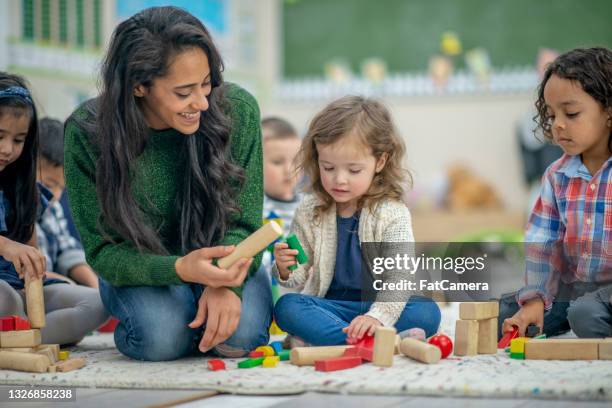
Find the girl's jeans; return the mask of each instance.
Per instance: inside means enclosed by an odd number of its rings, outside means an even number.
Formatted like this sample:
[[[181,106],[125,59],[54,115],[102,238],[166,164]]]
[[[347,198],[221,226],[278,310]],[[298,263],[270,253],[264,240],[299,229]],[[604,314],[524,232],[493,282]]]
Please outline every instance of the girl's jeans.
[[[346,335],[341,329],[347,327],[354,318],[368,312],[372,303],[368,301],[355,301],[333,300],[302,294],[291,293],[283,296],[277,301],[274,311],[276,322],[280,328],[289,333],[296,336],[313,345],[337,345],[346,344]],[[422,328],[428,337],[435,334],[438,329],[441,317],[440,309],[437,304],[428,298],[413,296],[406,305],[395,326],[398,332],[417,327]]]

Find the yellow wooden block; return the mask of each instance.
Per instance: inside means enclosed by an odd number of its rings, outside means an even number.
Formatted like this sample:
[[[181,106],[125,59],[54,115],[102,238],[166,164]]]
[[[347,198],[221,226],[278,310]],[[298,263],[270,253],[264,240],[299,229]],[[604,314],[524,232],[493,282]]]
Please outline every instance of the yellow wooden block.
[[[263,352],[264,356],[264,357],[275,356],[276,353],[275,353],[274,349],[270,346],[260,346],[256,348],[255,351]]]
[[[529,339],[525,337],[517,337],[519,338],[512,339],[510,345],[510,352],[513,353],[520,353],[524,354],[525,352],[525,344]]]
[[[60,351],[58,356],[60,361],[63,361],[68,359],[69,357],[69,352],[67,351]]]
[[[265,357],[263,363],[262,362],[263,367],[268,368],[273,368],[277,366],[277,365],[280,361],[280,357],[278,356],[267,356],[269,357]]]
[[[272,323],[269,329],[269,333],[272,335],[285,335],[286,333],[277,325],[275,321],[272,321]]]

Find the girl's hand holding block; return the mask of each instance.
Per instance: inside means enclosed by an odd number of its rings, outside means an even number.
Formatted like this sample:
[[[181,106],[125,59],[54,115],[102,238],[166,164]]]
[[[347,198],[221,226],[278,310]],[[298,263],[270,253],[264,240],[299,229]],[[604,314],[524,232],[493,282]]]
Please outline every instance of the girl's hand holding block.
[[[284,243],[278,243],[274,245],[274,255],[275,261],[279,270],[279,274],[283,280],[287,280],[291,274],[290,267],[297,264],[296,258],[299,252],[297,249],[291,249],[288,244],[283,242]]]

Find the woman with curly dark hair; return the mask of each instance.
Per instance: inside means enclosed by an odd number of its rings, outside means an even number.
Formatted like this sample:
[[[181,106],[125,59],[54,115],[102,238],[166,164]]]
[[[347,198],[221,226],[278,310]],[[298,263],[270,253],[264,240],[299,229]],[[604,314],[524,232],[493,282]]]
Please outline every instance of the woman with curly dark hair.
[[[71,204],[89,262],[100,276],[100,292],[106,308],[121,321],[114,334],[118,349],[127,356],[143,360],[172,360],[192,353],[214,349],[219,355],[237,357],[243,355],[256,346],[267,343],[272,304],[267,276],[256,274],[247,280],[250,271],[256,272],[261,258],[239,260],[227,269],[218,268],[213,260],[231,253],[234,246],[261,226],[262,200],[262,174],[261,135],[258,104],[243,88],[223,82],[221,57],[207,30],[197,18],[178,7],[148,8],[119,24],[113,35],[102,67],[100,96],[77,109],[66,124],[66,182]]]
[[[565,154],[548,168],[543,176],[541,192],[530,217],[526,233],[526,284],[515,299],[502,298],[500,310],[501,333],[511,331],[513,326],[518,327],[521,336],[529,324],[536,324],[549,337],[572,329],[579,337],[612,337],[612,54],[612,50],[605,48],[573,49],[560,56],[547,67],[538,91],[536,106],[538,111],[537,120],[546,138],[561,147]]]

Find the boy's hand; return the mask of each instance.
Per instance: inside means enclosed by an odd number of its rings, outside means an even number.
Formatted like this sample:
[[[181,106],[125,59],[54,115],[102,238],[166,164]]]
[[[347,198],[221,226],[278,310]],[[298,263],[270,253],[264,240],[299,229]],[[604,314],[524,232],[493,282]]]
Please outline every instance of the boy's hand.
[[[375,332],[376,328],[382,326],[382,323],[377,319],[367,315],[360,315],[353,319],[350,324],[346,327],[341,330],[347,334],[347,342],[351,344],[362,339],[364,335],[368,335],[373,336]]]
[[[520,338],[525,336],[526,329],[529,324],[533,323],[543,330],[544,326],[544,303],[539,297],[528,301],[523,305],[515,315],[504,320],[502,327],[502,334],[513,330],[512,326],[517,326],[518,328]]]
[[[279,270],[280,275],[283,280],[287,280],[292,272],[288,268],[293,265],[297,264],[296,255],[300,252],[294,249],[290,249],[288,243],[282,242],[284,243],[276,243],[274,246],[274,256],[276,264]]]
[[[1,255],[8,261],[14,265],[20,279],[24,279],[26,273],[36,279],[44,277],[46,266],[46,258],[39,250],[31,246],[23,244],[8,239],[4,239],[1,246]]]

